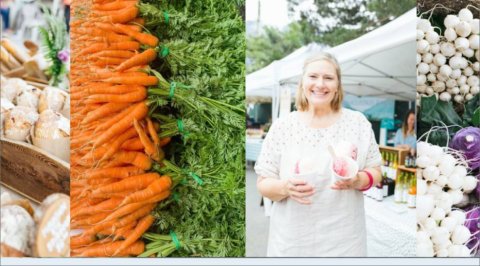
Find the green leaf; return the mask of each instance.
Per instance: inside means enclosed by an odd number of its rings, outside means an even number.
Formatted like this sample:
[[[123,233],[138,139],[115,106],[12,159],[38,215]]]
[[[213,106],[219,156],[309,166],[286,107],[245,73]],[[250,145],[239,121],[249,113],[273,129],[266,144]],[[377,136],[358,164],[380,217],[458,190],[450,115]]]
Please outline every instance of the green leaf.
[[[472,125],[477,126],[479,125],[478,119],[478,112],[477,112],[480,107],[480,94],[476,94],[472,99],[465,103],[465,107],[463,117],[464,123],[464,127]],[[475,113],[477,113],[476,119],[475,117]]]
[[[474,112],[472,119],[472,123],[473,125],[478,127],[479,125],[480,127],[480,107],[478,107]]]
[[[453,125],[462,125],[462,120],[459,116],[455,111],[451,102],[446,102],[437,100],[435,95],[428,97],[422,97],[421,101],[420,118],[421,121],[431,125],[444,125],[444,124],[448,126]]]

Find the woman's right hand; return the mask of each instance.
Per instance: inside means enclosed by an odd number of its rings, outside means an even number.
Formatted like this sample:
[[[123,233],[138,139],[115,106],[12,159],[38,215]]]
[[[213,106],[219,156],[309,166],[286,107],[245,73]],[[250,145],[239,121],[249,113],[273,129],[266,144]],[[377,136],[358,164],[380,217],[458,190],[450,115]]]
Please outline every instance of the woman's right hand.
[[[300,203],[301,204],[307,204],[305,205],[311,204],[311,200],[307,199],[307,197],[312,196],[315,192],[315,190],[313,186],[308,184],[305,180],[296,178],[291,178],[287,180],[286,181],[285,188],[286,192],[288,195],[288,197]]]

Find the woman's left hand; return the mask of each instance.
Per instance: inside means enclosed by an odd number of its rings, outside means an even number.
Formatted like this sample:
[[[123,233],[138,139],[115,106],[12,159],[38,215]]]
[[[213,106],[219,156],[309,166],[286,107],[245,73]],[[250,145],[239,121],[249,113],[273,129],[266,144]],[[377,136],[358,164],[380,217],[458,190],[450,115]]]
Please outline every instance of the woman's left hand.
[[[331,187],[332,189],[337,190],[341,190],[358,189],[358,188],[360,181],[358,174],[355,177],[347,180],[340,180],[335,182]]]

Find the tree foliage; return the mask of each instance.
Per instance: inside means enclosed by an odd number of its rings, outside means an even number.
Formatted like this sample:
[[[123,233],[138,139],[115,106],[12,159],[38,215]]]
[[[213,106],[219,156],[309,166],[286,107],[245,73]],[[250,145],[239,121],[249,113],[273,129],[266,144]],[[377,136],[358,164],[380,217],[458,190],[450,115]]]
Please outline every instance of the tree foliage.
[[[337,1],[321,0],[315,0],[313,8],[299,10],[299,6],[305,0],[287,0],[291,15],[297,13],[301,16],[299,20],[288,25],[283,31],[276,28],[266,27],[260,36],[247,37],[247,73],[250,73],[263,67],[274,61],[282,58],[302,46],[312,42],[316,42],[329,46],[335,46],[356,38],[378,27],[387,23],[411,9],[415,7],[417,1],[413,0],[393,1],[395,0],[341,0]]]

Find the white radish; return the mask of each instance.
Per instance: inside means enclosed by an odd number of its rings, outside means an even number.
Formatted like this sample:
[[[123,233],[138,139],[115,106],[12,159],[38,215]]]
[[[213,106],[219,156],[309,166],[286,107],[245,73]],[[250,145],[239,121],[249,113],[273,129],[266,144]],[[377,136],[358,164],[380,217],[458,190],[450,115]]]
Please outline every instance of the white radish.
[[[443,149],[442,147],[436,145],[432,145],[430,149],[430,153],[429,155],[432,160],[433,160],[435,165],[438,165],[441,161],[442,158],[444,154]]]
[[[456,39],[454,43],[455,43],[455,47],[457,50],[461,52],[469,48],[470,46],[469,40],[466,38],[464,37],[460,37]]]
[[[460,95],[455,95],[454,97],[454,101],[458,103],[463,103],[464,101],[464,96]]]
[[[426,155],[423,155],[418,157],[416,162],[419,167],[424,168],[425,168],[429,166],[434,166],[434,162],[430,157]]]
[[[446,63],[446,58],[443,53],[439,53],[435,54],[435,55],[433,59],[433,63],[437,66],[440,67]]]
[[[461,86],[464,85],[466,85],[467,79],[467,77],[462,75],[463,76],[460,76],[457,80],[457,84]]]
[[[450,57],[454,55],[456,51],[454,44],[446,42],[442,42],[440,46],[440,51],[442,55],[446,57]],[[417,44],[417,51],[418,49],[418,42]],[[444,64],[437,64],[439,66]],[[425,46],[424,43],[423,46]],[[428,42],[427,43],[428,45]]]
[[[432,87],[427,87],[426,89],[426,93],[429,97],[430,96],[434,94],[434,91]]]
[[[425,85],[418,85],[417,87],[416,85],[417,91],[417,92],[421,93],[425,93],[426,91],[427,86]]]
[[[421,40],[417,42],[417,52],[421,54],[427,53],[428,52],[430,48],[430,43],[429,45],[428,41],[424,40]]]
[[[441,101],[450,102],[452,98],[451,94],[448,92],[442,92],[439,96],[439,98]]]
[[[441,67],[440,65],[439,73],[446,76],[450,76],[452,72],[452,68],[450,66],[446,65],[442,65]]]
[[[448,80],[447,80],[445,84],[447,88],[453,88],[457,86],[458,85],[456,80],[454,79],[450,79]]]
[[[434,199],[433,195],[418,195],[417,198],[417,209],[416,213],[417,217],[417,221],[421,222],[428,218],[429,214],[430,215],[434,208]]]
[[[460,91],[459,87],[454,87],[451,89],[451,93],[454,95],[456,95],[460,93]]]
[[[458,18],[456,15],[447,15],[444,20],[444,24],[446,28],[451,28],[456,27],[454,26],[460,22],[459,16]]]
[[[417,29],[422,30],[420,31],[426,32],[430,31],[432,28],[430,21],[426,19],[418,19],[417,22]]]
[[[425,38],[428,42],[430,44],[434,44],[438,43],[440,39],[439,34],[432,30],[430,31],[429,31],[425,34]],[[470,26],[469,23],[468,26]]]
[[[469,22],[465,21],[461,21],[461,22],[456,25],[455,25],[454,29],[458,36],[462,37],[466,37],[470,35],[471,31],[471,27]]]
[[[451,210],[453,203],[450,194],[446,193],[448,192],[442,192],[438,194],[435,198],[435,204],[438,208],[442,208],[445,212],[447,214],[451,212]]]
[[[430,72],[434,74],[438,73],[439,68],[435,63],[431,63],[430,65],[429,63],[430,71]]]
[[[447,185],[448,181],[448,177],[444,175],[441,174],[436,181],[436,184],[443,188],[444,187]]]
[[[476,177],[469,175],[468,175],[464,178],[463,182],[464,181],[462,185],[463,192],[468,194],[469,193],[473,191],[476,188],[478,181]]]
[[[444,219],[446,215],[445,210],[441,209],[443,208],[436,207],[432,212],[431,217],[432,218],[436,221],[440,221]]]
[[[463,225],[457,225],[455,229],[453,230],[451,238],[453,244],[460,245],[461,245],[467,242],[471,236],[471,234],[468,228]]]
[[[451,72],[450,78],[454,79],[458,79],[461,75],[462,73],[460,69],[459,69],[452,70],[452,74]]]
[[[437,227],[433,232],[433,233],[431,237],[433,243],[439,245],[440,245],[448,241],[450,237],[449,231],[446,228],[442,227]]]
[[[433,182],[427,185],[427,194],[430,195],[436,196],[442,193],[442,187]]]
[[[470,67],[468,67],[463,70],[463,74],[468,77],[473,75],[474,73],[473,69]],[[468,80],[467,78],[467,82],[468,84]]]
[[[432,82],[436,81],[436,75],[432,73],[429,73],[426,77],[428,78],[426,79],[430,82]]]
[[[425,243],[417,243],[416,248],[416,255],[419,257],[433,257],[434,255],[434,253],[433,246],[429,245]]]
[[[433,181],[437,180],[440,173],[439,169],[435,166],[427,166],[423,171],[423,177],[428,181]]]
[[[421,62],[417,67],[418,72],[421,74],[426,74],[428,73],[430,69],[429,70],[429,65],[427,63],[423,62]],[[433,60],[433,57],[432,58]]]
[[[474,86],[470,88],[470,92],[472,95],[476,95],[476,94],[480,93],[480,86],[478,85],[476,86]]]
[[[477,34],[473,35],[471,35],[468,39],[469,43],[469,47],[475,50],[478,50],[480,45],[480,36]]]
[[[449,188],[454,189],[460,189],[463,183],[464,176],[461,176],[455,173],[453,173],[448,177],[448,181],[447,184]]]
[[[470,58],[474,56],[474,51],[471,47],[467,49],[465,49],[462,53],[462,55],[467,58]]]
[[[422,141],[417,143],[417,154],[419,157],[423,155],[429,156],[429,152],[430,150],[431,144]]]
[[[425,195],[427,191],[427,185],[426,181],[422,179],[418,179],[417,182],[417,195]]]
[[[417,66],[422,60],[422,56],[418,53],[417,52],[416,61]]]
[[[438,81],[445,82],[450,78],[446,75],[444,75],[440,73],[438,73],[436,77]]]
[[[479,34],[480,32],[480,20],[477,18],[476,18],[471,21],[470,22],[470,23],[472,34]]]
[[[466,21],[468,22],[473,20],[473,16],[472,12],[468,9],[466,8],[464,8],[460,10],[458,14],[458,19],[459,17],[460,21]]]
[[[471,87],[472,87],[480,85],[479,77],[475,76],[471,76],[467,78],[467,84]]]
[[[466,94],[464,98],[465,98],[466,102],[467,101],[471,100],[474,96],[472,94],[468,93],[469,94]]]
[[[454,173],[458,174],[459,176],[464,177],[467,175],[467,171],[466,167],[461,165],[456,165],[454,169]]]
[[[419,29],[415,30],[417,31],[417,34],[416,39],[419,40],[423,39],[425,37],[425,33],[421,30]]]
[[[455,56],[455,57],[450,58],[449,63],[450,67],[453,69],[459,69],[463,66],[463,62],[462,62],[464,58],[462,57]]]
[[[445,228],[451,233],[457,226],[456,220],[452,217],[445,217],[440,223],[441,226]]]
[[[450,194],[450,196],[452,200],[453,205],[459,204],[462,201],[463,197],[463,192],[459,189],[453,189],[455,190],[450,190],[446,193]]]
[[[441,248],[443,249],[438,249],[436,252],[436,257],[448,257],[448,253],[449,254],[447,249],[445,249]]]
[[[426,63],[428,68],[429,71],[429,67],[428,64],[432,63],[433,61],[433,54],[429,53],[425,53],[422,58],[423,63]],[[472,52],[472,57],[473,55],[473,50]],[[418,56],[418,53],[417,54]]]
[[[424,85],[426,82],[426,76],[423,74],[421,74],[417,76],[417,86]]]
[[[466,215],[464,211],[460,210],[453,210],[455,211],[451,211],[448,215],[448,217],[451,217],[455,219],[457,225],[462,225],[464,224],[466,219]]]
[[[439,53],[440,51],[440,45],[438,44],[434,44],[430,45],[430,53],[435,54]]]
[[[444,33],[445,38],[449,41],[452,42],[457,38],[457,34],[453,28],[447,28]]]
[[[475,62],[472,66],[474,71],[479,72],[480,70],[480,62]]]

